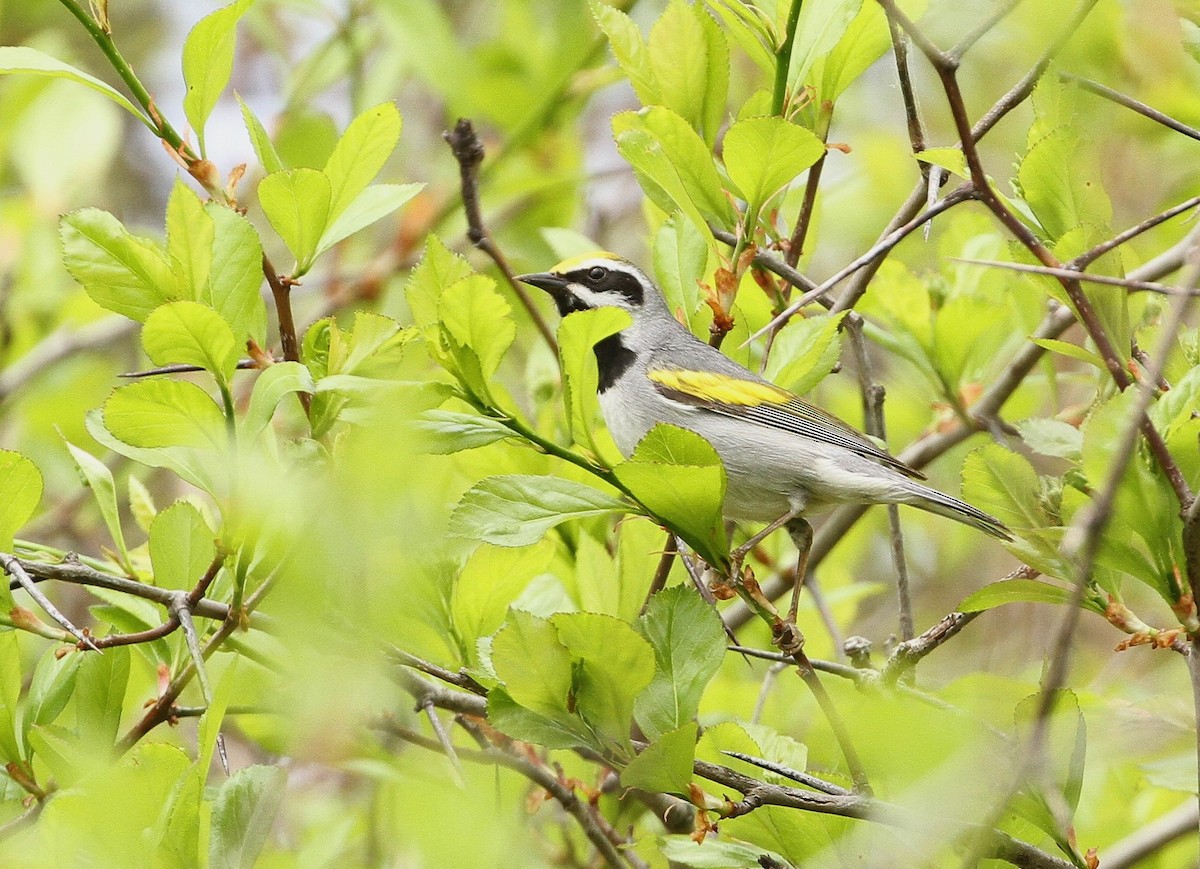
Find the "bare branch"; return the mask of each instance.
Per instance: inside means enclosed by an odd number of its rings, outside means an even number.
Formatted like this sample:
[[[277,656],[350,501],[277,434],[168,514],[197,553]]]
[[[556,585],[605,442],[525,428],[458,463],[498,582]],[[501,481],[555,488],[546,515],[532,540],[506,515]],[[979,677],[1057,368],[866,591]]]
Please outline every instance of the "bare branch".
[[[515,280],[514,273],[483,223],[479,197],[478,177],[480,165],[484,158],[484,148],[470,120],[461,117],[452,130],[446,131],[443,135],[459,165],[460,173],[462,201],[468,224],[468,239],[491,258],[520,302],[549,348],[557,355],[557,343],[552,331],[523,286]]]
[[[78,640],[80,644],[94,651],[100,651],[92,639],[85,634],[61,613],[37,587],[33,580],[20,561],[15,556],[5,553],[0,553],[0,564],[7,573],[14,577],[14,581],[29,594],[54,621]]]
[[[1088,274],[1068,267],[1053,267],[1016,262],[958,257],[950,257],[951,260],[967,264],[991,267],[1070,280],[1081,281],[1120,287],[1133,291],[1147,291],[1167,295],[1177,295],[1179,291],[1168,285],[1154,282],[1140,281],[1103,275]],[[1197,291],[1190,291],[1194,296]]]
[[[1200,140],[1200,131],[1140,101],[1095,81],[1066,72],[1059,72],[1060,79],[1078,84],[1082,89],[1129,109],[1172,130],[1196,140]]]

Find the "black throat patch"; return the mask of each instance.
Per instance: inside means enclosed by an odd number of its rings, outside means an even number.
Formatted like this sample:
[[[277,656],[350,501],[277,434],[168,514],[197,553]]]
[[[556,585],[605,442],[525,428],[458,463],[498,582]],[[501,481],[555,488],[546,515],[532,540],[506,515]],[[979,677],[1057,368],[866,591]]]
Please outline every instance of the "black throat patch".
[[[597,359],[598,375],[598,393],[602,394],[615,384],[636,359],[636,354],[622,343],[619,333],[603,339],[595,345],[594,350]]]

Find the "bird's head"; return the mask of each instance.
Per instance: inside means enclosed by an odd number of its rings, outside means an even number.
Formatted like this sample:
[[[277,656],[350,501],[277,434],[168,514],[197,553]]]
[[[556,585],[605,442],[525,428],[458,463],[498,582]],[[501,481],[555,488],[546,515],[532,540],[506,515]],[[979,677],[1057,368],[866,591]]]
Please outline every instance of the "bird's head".
[[[641,270],[628,261],[612,253],[596,252],[565,260],[546,272],[521,275],[515,279],[546,291],[554,300],[561,316],[565,316],[573,312],[603,307],[614,307],[630,312],[636,323],[646,311],[666,310],[659,290]]]

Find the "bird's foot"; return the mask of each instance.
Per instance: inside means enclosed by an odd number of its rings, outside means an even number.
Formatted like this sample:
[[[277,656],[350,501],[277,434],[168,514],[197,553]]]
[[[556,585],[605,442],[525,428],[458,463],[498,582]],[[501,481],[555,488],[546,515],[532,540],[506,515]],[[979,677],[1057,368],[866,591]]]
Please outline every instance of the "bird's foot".
[[[794,656],[801,652],[805,643],[805,637],[796,624],[791,620],[778,619],[772,627],[772,642],[785,655]]]

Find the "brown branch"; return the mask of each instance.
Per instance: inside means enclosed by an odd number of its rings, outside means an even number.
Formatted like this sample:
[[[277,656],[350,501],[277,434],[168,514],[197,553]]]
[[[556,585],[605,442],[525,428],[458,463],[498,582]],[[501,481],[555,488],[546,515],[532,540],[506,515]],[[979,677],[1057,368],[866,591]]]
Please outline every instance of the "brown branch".
[[[960,60],[978,41],[986,35],[1006,17],[1016,6],[1020,4],[1021,0],[1005,0],[991,15],[970,32],[948,52],[953,57]]]
[[[484,148],[470,120],[461,117],[452,130],[444,132],[443,136],[459,165],[463,206],[468,225],[468,237],[472,244],[488,255],[493,261],[529,316],[549,348],[557,355],[557,343],[553,332],[525,289],[515,278],[511,268],[483,222],[480,203],[478,182],[479,168],[484,158]]]
[[[722,750],[722,754],[730,756],[779,775],[823,793],[837,795],[851,795],[852,791],[804,772],[792,769],[783,764],[736,751]]]
[[[923,658],[955,635],[980,614],[979,612],[964,613],[960,612],[951,612],[932,627],[916,637],[905,641],[897,645],[889,656],[881,671],[881,678],[885,684],[893,684],[903,675],[914,667]]]
[[[10,554],[0,552],[0,566],[14,578],[14,582],[24,589],[53,620],[78,640],[81,645],[95,651],[100,651],[91,638],[85,634],[60,612],[38,588],[20,560]]]
[[[803,252],[804,242],[810,227],[815,205],[815,200],[828,151],[826,150],[808,170],[805,190],[798,216],[785,251],[785,261],[787,265],[794,268]],[[825,100],[819,107],[814,133],[822,143],[826,143],[833,113],[833,104]],[[794,8],[799,8],[799,3]]]
[[[678,552],[678,545],[673,532],[667,531],[663,551],[649,587],[647,594],[640,611],[641,615],[645,613],[653,597],[664,588]]]

